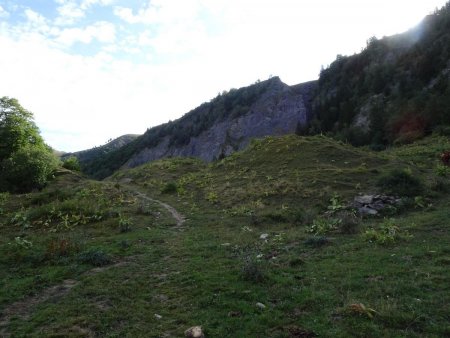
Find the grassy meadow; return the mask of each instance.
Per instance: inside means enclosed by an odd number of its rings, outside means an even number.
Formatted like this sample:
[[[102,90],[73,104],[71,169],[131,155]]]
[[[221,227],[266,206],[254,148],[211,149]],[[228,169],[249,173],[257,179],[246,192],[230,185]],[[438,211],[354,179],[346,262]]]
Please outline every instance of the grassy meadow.
[[[291,135],[253,141],[245,150],[210,164],[194,159],[167,159],[120,171],[103,181],[94,181],[68,170],[58,172],[56,178],[42,191],[22,195],[0,194],[0,336],[139,337],[183,337],[187,328],[201,324],[206,337],[442,337],[450,336],[450,223],[450,169],[439,162],[439,153],[450,148],[450,139],[435,135],[416,143],[377,152],[340,143],[323,136],[302,137]],[[355,196],[384,193],[398,197],[398,203],[385,208],[379,215],[362,217],[350,207]],[[161,202],[171,206],[185,218],[181,223]]]

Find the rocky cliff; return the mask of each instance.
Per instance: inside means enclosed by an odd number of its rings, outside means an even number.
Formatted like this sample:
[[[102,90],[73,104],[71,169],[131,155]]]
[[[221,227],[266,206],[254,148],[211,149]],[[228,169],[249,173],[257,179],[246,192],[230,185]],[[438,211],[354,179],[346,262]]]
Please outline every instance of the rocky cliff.
[[[85,160],[84,156],[79,156],[81,166],[83,171],[94,178],[103,179],[122,167],[134,167],[147,162],[168,157],[197,157],[207,161],[212,161],[226,156],[235,151],[243,149],[253,138],[258,138],[270,135],[282,135],[296,132],[297,128],[302,130],[311,118],[311,109],[312,101],[316,91],[317,82],[313,81],[293,86],[286,85],[277,76],[264,81],[259,81],[249,86],[223,92],[208,102],[202,104],[176,120],[149,129],[142,135],[122,147]]]
[[[147,162],[167,157],[197,157],[209,162],[228,155],[235,151],[243,149],[252,139],[272,135],[282,135],[296,132],[297,127],[306,125],[310,117],[310,109],[312,97],[317,83],[314,81],[294,86],[289,86],[283,83],[279,78],[271,78],[266,89],[249,108],[247,112],[236,118],[229,116],[213,125],[198,135],[190,138],[188,143],[183,145],[173,145],[170,141],[172,137],[168,135],[161,139],[159,143],[151,147],[146,147],[134,155],[125,163],[124,167],[134,167]]]

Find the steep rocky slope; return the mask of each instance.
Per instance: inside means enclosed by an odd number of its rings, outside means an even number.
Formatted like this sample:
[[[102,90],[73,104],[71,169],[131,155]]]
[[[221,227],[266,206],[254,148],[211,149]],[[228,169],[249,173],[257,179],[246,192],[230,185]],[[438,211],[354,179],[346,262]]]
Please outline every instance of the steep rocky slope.
[[[196,157],[207,161],[211,161],[228,155],[237,150],[241,150],[249,143],[251,139],[271,135],[281,135],[293,133],[299,128],[305,127],[311,117],[311,105],[316,87],[315,81],[292,86],[285,84],[277,76],[264,81],[258,82],[250,86],[232,90],[220,94],[209,102],[203,104],[189,112],[179,119],[147,130],[145,134],[121,148],[85,161],[80,158],[84,171],[96,178],[105,178],[121,167],[134,167],[147,162],[168,157]]]
[[[246,114],[236,118],[229,116],[198,135],[190,138],[188,144],[174,145],[170,142],[171,135],[165,136],[156,146],[146,147],[131,157],[124,166],[133,167],[151,161],[166,157],[198,157],[208,162],[228,155],[247,146],[251,139],[271,135],[281,135],[294,133],[298,125],[303,126],[307,124],[309,113],[308,106],[315,83],[311,82],[291,87],[285,84],[277,77],[269,81],[268,89],[251,105]]]

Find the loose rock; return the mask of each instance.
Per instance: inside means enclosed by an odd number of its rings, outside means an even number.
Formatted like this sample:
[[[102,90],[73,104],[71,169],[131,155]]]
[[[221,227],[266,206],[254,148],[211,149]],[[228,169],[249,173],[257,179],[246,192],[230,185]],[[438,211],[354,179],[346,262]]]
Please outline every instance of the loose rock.
[[[265,240],[268,238],[269,234],[265,233],[260,235],[260,239]]]
[[[359,214],[364,215],[377,215],[378,213],[378,211],[369,207],[365,206],[358,208],[358,210]]]
[[[195,326],[188,329],[184,332],[186,337],[191,338],[203,338],[205,337],[203,333],[202,328],[201,326]]]
[[[374,198],[374,196],[370,195],[364,195],[360,196],[356,196],[354,199],[355,202],[361,204],[369,204],[373,202]]]
[[[392,196],[380,195],[363,195],[354,197],[353,207],[357,210],[359,214],[364,215],[376,215],[385,208],[401,203],[401,199],[396,198]]]
[[[257,302],[256,304],[256,308],[257,307],[262,310],[266,308],[266,307],[263,303]]]

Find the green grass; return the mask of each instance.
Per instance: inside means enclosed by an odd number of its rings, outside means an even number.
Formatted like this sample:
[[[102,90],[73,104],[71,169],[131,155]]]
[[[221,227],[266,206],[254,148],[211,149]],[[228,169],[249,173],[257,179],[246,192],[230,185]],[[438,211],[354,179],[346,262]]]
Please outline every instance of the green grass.
[[[308,333],[326,337],[441,337],[450,335],[449,240],[450,199],[446,193],[433,190],[434,164],[423,160],[419,167],[410,161],[420,162],[418,155],[400,148],[378,153],[353,148],[322,137],[304,138],[289,136],[255,141],[244,151],[209,165],[193,159],[169,159],[118,172],[106,182],[93,182],[69,173],[60,176],[43,192],[20,196],[12,195],[1,198],[0,281],[0,308],[44,291],[71,278],[78,283],[65,295],[39,303],[29,312],[30,318],[13,317],[7,329],[16,336],[61,336],[160,337],[165,336],[182,337],[185,329],[201,324],[207,337],[293,337]],[[380,177],[395,168],[406,169],[424,184],[420,203],[411,202],[388,217],[363,218],[349,235],[334,227],[317,236],[307,231],[318,218],[346,218],[340,210],[357,194],[381,192],[376,184]],[[170,204],[188,218],[180,228],[165,209],[156,203],[139,199],[133,189]],[[402,235],[386,242],[369,240],[365,234],[368,229],[382,234],[388,224],[394,224]],[[51,217],[49,223],[41,222],[59,211],[63,214],[91,216],[96,213],[103,217],[64,227],[60,216]],[[111,264],[99,267],[95,258],[106,258]],[[120,220],[130,222],[129,231],[121,231]],[[20,211],[22,216],[14,225],[9,221]],[[30,241],[33,247],[15,241],[16,237]],[[358,303],[374,311],[356,311]],[[176,188],[166,192],[163,188],[172,183]],[[448,177],[440,177],[443,185],[448,185]],[[258,309],[256,302],[264,303],[266,309]],[[432,138],[427,146],[434,147]]]

